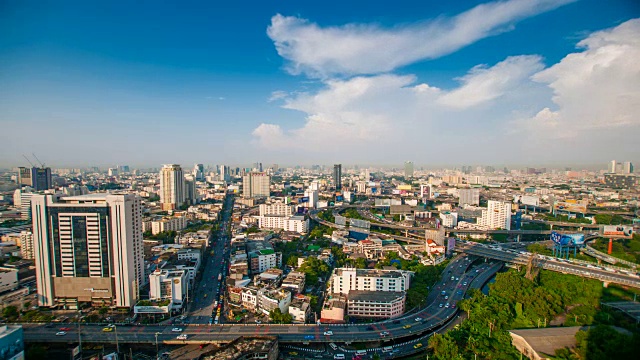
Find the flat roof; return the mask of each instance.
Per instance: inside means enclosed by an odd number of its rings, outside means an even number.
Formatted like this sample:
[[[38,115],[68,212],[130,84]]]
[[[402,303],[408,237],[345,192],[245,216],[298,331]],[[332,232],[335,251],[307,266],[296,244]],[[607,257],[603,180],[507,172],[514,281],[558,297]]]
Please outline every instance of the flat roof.
[[[404,292],[378,291],[369,291],[353,290],[349,292],[348,297],[348,301],[367,301],[386,302],[390,302],[396,300],[400,298],[404,298],[405,294]]]
[[[588,330],[588,327],[572,326],[574,327],[564,327],[531,329],[509,330],[512,336],[515,335],[522,337],[531,348],[539,354],[554,355],[556,349],[568,347],[574,347],[576,344],[575,336],[578,331],[583,330]]]

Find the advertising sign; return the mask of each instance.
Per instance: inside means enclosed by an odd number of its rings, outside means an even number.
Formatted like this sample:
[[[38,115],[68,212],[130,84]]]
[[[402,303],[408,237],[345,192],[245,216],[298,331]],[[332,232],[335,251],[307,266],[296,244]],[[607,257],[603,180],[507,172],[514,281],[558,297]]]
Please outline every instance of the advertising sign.
[[[370,228],[370,222],[365,220],[354,219],[350,219],[350,226],[353,227],[369,230]]]
[[[551,240],[555,243],[564,246],[581,246],[584,244],[585,240],[584,234],[577,233],[575,234],[561,234],[555,231],[551,233]]]
[[[299,203],[304,203],[309,202],[309,197],[302,197],[299,199]]]
[[[631,226],[615,225],[605,225],[601,227],[600,235],[604,236],[629,237],[633,234],[633,229]]]
[[[553,209],[554,213],[558,211],[562,212],[583,213],[587,212],[587,201],[571,200],[567,200],[565,201],[558,201],[554,202]]]

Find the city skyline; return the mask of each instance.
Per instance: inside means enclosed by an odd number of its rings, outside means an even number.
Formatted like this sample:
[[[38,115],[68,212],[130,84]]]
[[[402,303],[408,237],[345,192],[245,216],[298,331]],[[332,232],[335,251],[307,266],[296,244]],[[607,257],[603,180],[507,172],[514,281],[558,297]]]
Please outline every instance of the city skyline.
[[[284,164],[395,164],[399,169],[408,156],[416,164],[452,164],[597,165],[603,169],[611,159],[638,161],[636,139],[640,133],[640,84],[638,62],[632,60],[640,56],[640,6],[632,1],[511,0],[498,2],[476,1],[457,5],[412,1],[390,4],[301,4],[285,1],[274,4],[256,4],[248,13],[244,6],[210,4],[192,8],[136,5],[124,12],[121,2],[97,7],[79,2],[42,5],[12,4],[0,16],[4,37],[0,38],[0,66],[11,71],[1,73],[0,108],[2,167],[28,166],[21,155],[36,152],[55,168],[126,163],[138,167],[174,163],[188,165],[208,159],[215,163],[250,164],[256,156]]]

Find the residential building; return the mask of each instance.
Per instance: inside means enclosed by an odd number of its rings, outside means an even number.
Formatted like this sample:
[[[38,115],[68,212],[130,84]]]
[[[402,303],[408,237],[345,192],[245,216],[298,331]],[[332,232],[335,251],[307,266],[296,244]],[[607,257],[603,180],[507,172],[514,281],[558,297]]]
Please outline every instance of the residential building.
[[[185,178],[184,182],[185,186],[185,202],[189,205],[194,205],[198,203],[198,194],[196,190],[196,182],[195,178],[191,175],[186,175]]]
[[[350,291],[358,290],[365,291],[384,291],[399,292],[406,291],[410,285],[410,279],[413,272],[400,270],[387,270],[377,269],[373,270],[349,268],[335,268],[330,279],[331,283],[332,294],[340,294],[349,295]]]
[[[170,231],[178,231],[184,229],[187,225],[188,221],[186,216],[178,215],[179,216],[165,217],[159,220],[151,221],[151,231],[153,235],[163,232]]]
[[[640,185],[640,179],[637,175],[609,174],[604,174],[604,182],[607,187],[619,189],[632,189]]]
[[[402,315],[405,309],[405,292],[371,291],[362,291],[354,290],[349,293],[347,303],[347,315],[351,317],[370,318],[394,318]]]
[[[439,216],[440,217],[442,226],[449,228],[453,228],[453,227],[457,226],[458,218],[458,214],[454,212],[441,212]]]
[[[277,202],[269,204],[261,204],[259,207],[259,216],[280,216],[284,217],[293,215],[293,208],[291,205],[280,202]]]
[[[330,298],[326,299],[323,304],[323,307],[321,311],[321,323],[344,323],[344,317],[347,311],[347,297],[339,294],[333,294]]]
[[[478,225],[487,227],[488,229],[493,230],[497,229],[510,230],[511,224],[511,209],[512,207],[510,202],[497,201],[493,200],[489,200],[487,209],[482,211],[482,217],[478,219]]]
[[[70,308],[77,308],[80,302],[88,302],[117,307],[132,307],[139,299],[139,288],[144,282],[142,238],[142,207],[140,198],[136,195],[122,194],[97,193],[79,196],[63,197],[56,195],[36,195],[32,196],[33,231],[38,305],[48,307],[60,305]]]
[[[308,199],[307,203],[307,207],[311,209],[315,209],[317,205],[318,201],[318,191],[309,189],[305,192],[304,197]]]
[[[4,360],[25,360],[24,351],[24,347],[23,330],[22,325],[9,325],[5,324],[0,326],[0,358]]]
[[[471,188],[467,189],[458,189],[459,202],[458,203],[460,207],[466,204],[471,205],[479,205],[480,197],[479,198],[480,190],[477,188]]]
[[[297,232],[303,234],[308,232],[309,228],[309,219],[307,219],[302,215],[298,215],[294,216],[290,216],[286,217],[282,216],[262,216],[258,217],[258,222],[259,228],[264,229],[281,229],[285,231]]]
[[[259,274],[271,268],[279,268],[282,264],[282,253],[274,251],[273,246],[267,241],[246,241],[248,263],[252,274]]]
[[[405,161],[404,166],[404,177],[407,178],[412,178],[414,173],[414,165],[412,161]]]
[[[20,243],[21,257],[24,259],[34,259],[34,244],[33,235],[31,231],[21,231],[20,236]]]
[[[251,311],[256,311],[258,303],[258,289],[253,288],[249,287],[246,287],[242,289],[241,297],[242,301],[242,306],[247,309]]]
[[[258,300],[258,309],[267,315],[274,309],[279,308],[282,313],[285,314],[289,312],[289,306],[291,302],[291,294],[289,291],[282,289],[261,289],[258,293],[257,302]]]
[[[259,172],[253,171],[248,173],[243,176],[243,198],[270,197],[270,182],[271,178],[268,174],[264,172]]]
[[[311,308],[310,303],[307,298],[303,297],[294,297],[291,302],[288,309],[289,313],[293,319],[293,323],[297,323],[304,324],[309,318],[311,312]]]
[[[160,172],[160,201],[163,210],[171,210],[179,208],[185,203],[185,182],[182,168],[177,164],[165,164]]]
[[[335,188],[337,191],[342,189],[342,184],[341,180],[342,172],[342,168],[341,164],[335,164],[334,167],[333,176],[333,180]]]
[[[444,245],[444,241],[446,233],[445,232],[444,228],[440,227],[442,228],[436,229],[431,229],[425,230],[425,240],[426,240],[430,239],[434,241],[439,245]]]
[[[305,273],[296,271],[291,271],[282,282],[281,287],[289,290],[293,293],[304,293],[305,281],[306,277]]]
[[[156,300],[170,300],[172,309],[180,309],[186,300],[189,284],[186,270],[170,269],[157,269],[149,275],[149,282],[150,286],[149,299],[153,301]]]

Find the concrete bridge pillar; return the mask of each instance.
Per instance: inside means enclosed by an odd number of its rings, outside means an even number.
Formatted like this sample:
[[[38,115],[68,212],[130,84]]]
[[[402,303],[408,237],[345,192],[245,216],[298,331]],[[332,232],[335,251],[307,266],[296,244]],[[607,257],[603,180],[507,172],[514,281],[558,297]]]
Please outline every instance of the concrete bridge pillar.
[[[550,224],[550,230],[554,231],[553,230],[554,224]]]
[[[603,281],[603,286],[604,288],[608,288],[609,282],[607,281]]]

